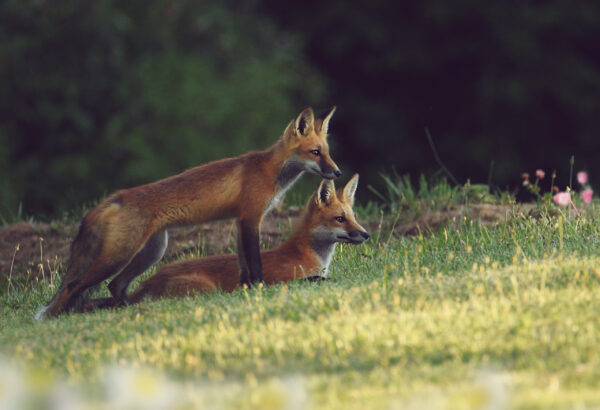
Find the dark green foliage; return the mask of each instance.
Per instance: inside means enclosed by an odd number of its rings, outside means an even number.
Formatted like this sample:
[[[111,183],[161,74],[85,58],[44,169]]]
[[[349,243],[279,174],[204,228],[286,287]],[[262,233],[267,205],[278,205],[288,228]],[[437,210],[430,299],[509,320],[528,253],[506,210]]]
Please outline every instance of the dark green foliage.
[[[569,182],[569,156],[575,155],[575,170],[588,169],[592,183],[600,180],[596,157],[600,149],[600,97],[600,56],[597,45],[600,34],[600,3],[557,0],[542,2],[480,2],[472,0],[386,1],[296,2],[242,0],[212,3],[177,0],[166,1],[66,0],[4,0],[0,10],[0,215],[16,215],[21,202],[24,215],[51,214],[97,198],[116,189],[136,185],[181,171],[187,167],[269,145],[298,110],[310,105],[323,110],[336,103],[339,108],[332,126],[332,154],[346,175],[360,171],[362,180],[382,192],[387,188],[377,174],[395,169],[401,174],[419,175],[440,169],[424,134],[428,126],[441,159],[459,182],[490,183],[494,189],[518,185],[521,171],[558,170],[556,183],[562,190]],[[551,187],[548,178],[541,183],[546,191]]]
[[[271,144],[306,101],[318,102],[322,88],[319,79],[298,56],[295,39],[278,31],[270,21],[254,12],[251,1],[220,3],[185,1],[26,1],[14,0],[0,3],[0,153],[0,214],[14,213],[22,201],[25,213],[54,214],[118,189],[151,181],[211,160],[239,154],[250,149],[261,149]]]
[[[295,3],[266,0],[264,6],[284,28],[304,32],[308,60],[325,75],[332,99],[339,105],[335,131],[345,142],[335,152],[371,183],[378,181],[376,174],[393,166],[402,174],[416,175],[438,169],[423,130],[429,126],[441,158],[462,184],[469,178],[476,183],[487,183],[491,160],[495,163],[492,182],[502,187],[518,184],[520,172],[543,168],[549,172],[556,168],[561,189],[568,183],[569,156],[575,154],[577,170],[588,168],[596,182],[600,177],[596,158],[600,149],[600,97],[600,54],[597,47],[600,34],[600,3],[557,0],[542,2],[484,2],[472,0],[413,0],[398,2],[384,0],[331,2],[306,1]]]

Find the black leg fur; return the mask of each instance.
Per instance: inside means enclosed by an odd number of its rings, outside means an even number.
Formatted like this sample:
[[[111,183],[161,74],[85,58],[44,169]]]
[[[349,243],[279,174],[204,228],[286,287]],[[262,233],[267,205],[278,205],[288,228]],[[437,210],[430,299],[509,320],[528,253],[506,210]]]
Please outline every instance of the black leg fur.
[[[132,280],[144,272],[163,257],[168,243],[168,235],[166,231],[161,231],[150,237],[142,249],[136,255],[128,265],[112,280],[108,286],[112,296],[115,300],[124,305],[129,303],[127,295],[127,289]]]
[[[240,263],[241,273],[240,280],[242,284],[250,285],[262,281],[262,264],[260,254],[260,248],[258,227],[255,226],[246,222],[240,222],[238,226],[239,231],[238,250],[238,258]]]

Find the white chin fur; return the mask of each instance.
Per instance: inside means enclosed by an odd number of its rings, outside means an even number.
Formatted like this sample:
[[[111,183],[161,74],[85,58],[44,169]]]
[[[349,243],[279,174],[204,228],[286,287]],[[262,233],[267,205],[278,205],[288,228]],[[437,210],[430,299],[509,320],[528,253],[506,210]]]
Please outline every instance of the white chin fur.
[[[38,310],[34,317],[34,319],[39,321],[40,320],[44,318],[45,314],[48,309],[48,306],[44,306]]]
[[[321,174],[321,170],[319,165],[314,161],[310,160],[305,160],[304,165],[305,170],[319,175]]]
[[[313,238],[320,241],[326,241],[332,243],[340,242],[340,237],[347,236],[346,231],[340,228],[332,228],[330,231],[322,226],[319,226],[312,232]]]

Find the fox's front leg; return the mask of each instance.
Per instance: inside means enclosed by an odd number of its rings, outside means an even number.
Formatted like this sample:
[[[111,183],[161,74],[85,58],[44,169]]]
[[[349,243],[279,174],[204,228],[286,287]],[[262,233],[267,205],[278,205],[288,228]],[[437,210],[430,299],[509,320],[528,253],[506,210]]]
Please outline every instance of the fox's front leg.
[[[237,242],[238,254],[238,258],[240,269],[240,283],[245,284],[249,286],[253,283],[262,282],[262,264],[260,254],[259,223],[240,220],[238,223],[238,238]]]

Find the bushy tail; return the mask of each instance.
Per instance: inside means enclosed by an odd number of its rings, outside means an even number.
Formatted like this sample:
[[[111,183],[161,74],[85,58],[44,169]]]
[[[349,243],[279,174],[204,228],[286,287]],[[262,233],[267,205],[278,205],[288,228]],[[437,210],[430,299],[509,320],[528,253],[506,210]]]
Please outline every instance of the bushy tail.
[[[148,289],[144,286],[143,282],[142,285],[134,292],[129,296],[129,303],[132,304],[136,304],[140,302],[144,299],[149,296],[148,291]]]
[[[54,317],[69,311],[79,311],[87,298],[88,291],[87,287],[82,286],[82,280],[94,260],[100,252],[100,241],[90,220],[94,215],[88,214],[81,223],[78,234],[74,240],[71,247],[71,254],[68,269],[57,292],[49,303],[38,311],[34,317],[38,320],[48,317]]]

